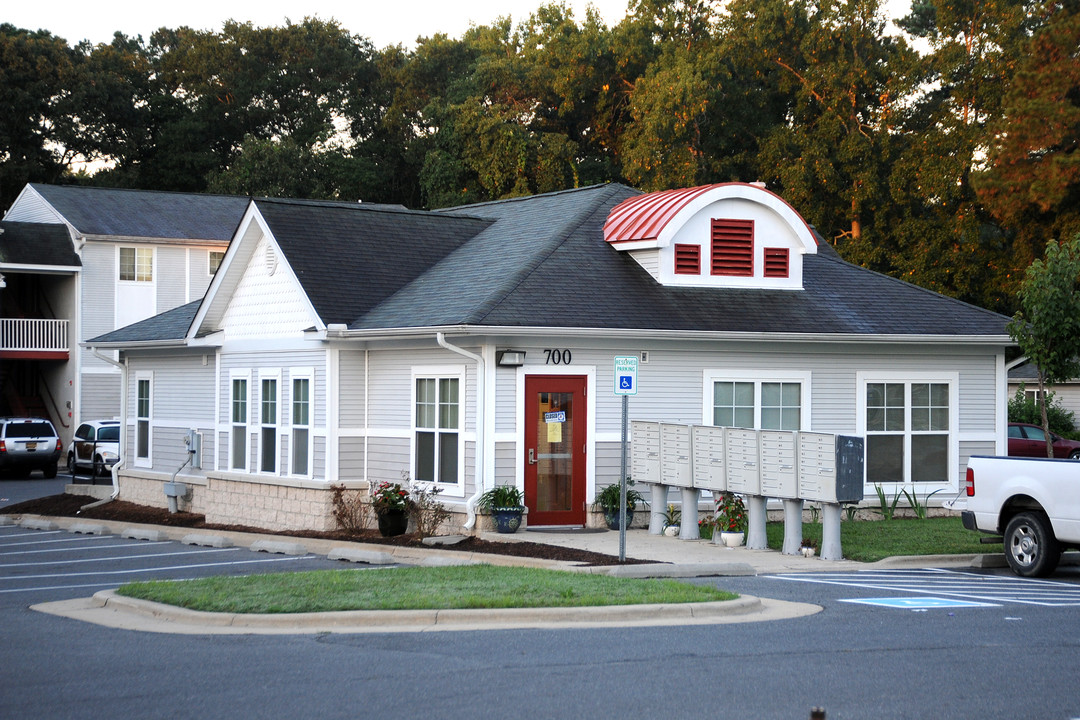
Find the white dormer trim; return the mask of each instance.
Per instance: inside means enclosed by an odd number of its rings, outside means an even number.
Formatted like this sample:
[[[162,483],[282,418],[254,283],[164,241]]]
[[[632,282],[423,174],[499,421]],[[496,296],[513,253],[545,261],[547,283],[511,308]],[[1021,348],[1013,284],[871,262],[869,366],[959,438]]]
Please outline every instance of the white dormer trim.
[[[230,302],[239,285],[254,254],[261,247],[268,253],[267,258],[273,257],[273,275],[278,276],[284,273],[294,286],[310,319],[308,326],[319,332],[325,331],[325,326],[305,292],[296,275],[253,200],[249,205],[230,244],[188,332],[187,339],[190,343],[201,335],[220,332]]]
[[[665,205],[663,193],[655,202],[642,202],[637,198],[641,208],[638,223],[646,237],[635,239],[632,232],[614,232],[610,241],[619,251],[626,251],[661,284],[669,286],[745,288],[787,290],[802,290],[802,257],[807,254],[817,254],[817,241],[809,225],[790,205],[777,195],[761,187],[743,183],[728,183],[710,187],[703,192],[686,191],[685,205],[679,205],[679,196],[669,196]],[[712,227],[714,220],[749,221],[753,226],[751,265],[752,275],[712,274]],[[688,246],[698,248],[699,265],[696,273],[676,273],[676,248],[686,250]],[[766,267],[776,268],[774,264],[765,262],[767,250],[779,251],[781,261],[786,257],[786,276],[766,276]],[[622,218],[633,218],[635,208],[624,212]]]

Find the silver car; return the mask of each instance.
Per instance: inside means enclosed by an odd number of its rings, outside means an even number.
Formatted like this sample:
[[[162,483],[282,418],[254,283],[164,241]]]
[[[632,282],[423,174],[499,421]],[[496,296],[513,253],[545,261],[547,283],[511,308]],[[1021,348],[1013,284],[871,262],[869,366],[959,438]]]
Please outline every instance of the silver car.
[[[58,464],[62,451],[62,444],[50,420],[39,418],[0,418],[0,473],[7,475],[13,474],[25,476],[36,470],[41,470],[46,478],[55,478],[57,474]]]
[[[76,429],[67,457],[67,465],[73,476],[80,470],[89,471],[93,478],[106,474],[119,459],[119,441],[120,423],[116,420],[96,420],[83,423]]]

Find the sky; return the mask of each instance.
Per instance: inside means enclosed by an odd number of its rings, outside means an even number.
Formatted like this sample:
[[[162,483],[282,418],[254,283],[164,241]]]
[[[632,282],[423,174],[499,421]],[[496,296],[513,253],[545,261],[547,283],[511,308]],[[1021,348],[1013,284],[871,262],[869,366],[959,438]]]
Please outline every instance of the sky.
[[[203,30],[220,30],[225,20],[249,21],[260,27],[284,25],[286,19],[299,23],[307,15],[336,20],[351,33],[368,38],[378,48],[400,43],[408,48],[414,47],[416,38],[442,32],[451,37],[459,37],[472,25],[487,25],[500,16],[510,15],[515,23],[527,19],[545,0],[399,0],[321,0],[308,4],[290,0],[181,0],[177,2],[119,0],[112,2],[89,2],[85,0],[54,0],[40,4],[33,2],[8,2],[0,15],[0,21],[31,30],[45,29],[74,45],[86,38],[95,43],[109,42],[115,30],[130,36],[141,35],[146,40],[156,28],[187,26]],[[584,18],[586,7],[592,4],[608,26],[614,25],[624,17],[628,0],[563,0],[579,21]],[[891,16],[902,15],[910,5],[910,0],[885,0]]]

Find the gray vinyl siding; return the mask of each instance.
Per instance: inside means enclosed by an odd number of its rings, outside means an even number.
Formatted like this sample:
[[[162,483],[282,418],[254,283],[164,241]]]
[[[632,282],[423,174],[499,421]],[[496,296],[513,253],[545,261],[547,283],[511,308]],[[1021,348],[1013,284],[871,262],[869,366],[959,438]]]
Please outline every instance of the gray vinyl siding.
[[[494,479],[496,485],[514,485],[516,481],[517,464],[516,447],[515,443],[507,442],[495,443],[495,456]]]
[[[117,275],[115,246],[111,244],[91,241],[85,244],[81,253],[83,268],[81,275],[81,326],[78,332],[78,341],[84,341],[115,330],[115,315]],[[96,368],[110,368],[110,366],[93,355],[87,350],[80,350],[83,369]]]
[[[470,409],[475,408],[476,396],[476,363],[471,359],[440,349],[426,350],[405,350],[370,352],[368,386],[369,398],[368,415],[371,428],[411,429],[413,425],[412,386],[414,368],[417,372],[429,367],[461,366],[465,368],[464,386],[459,399],[464,422],[464,432],[475,431],[475,415]],[[341,422],[342,427],[362,427],[363,407],[358,408],[359,415],[352,411],[350,417],[351,423]],[[477,353],[480,348],[465,348]]]
[[[346,437],[339,440],[338,457],[338,478],[342,481],[364,480],[364,438],[354,437]]]
[[[327,478],[325,429],[326,425],[326,352],[321,349],[275,352],[235,352],[223,353],[220,358],[219,393],[219,415],[223,428],[220,439],[227,454],[230,434],[228,428],[231,422],[231,372],[236,371],[247,374],[249,386],[248,425],[249,447],[247,472],[259,474],[260,404],[260,371],[277,372],[279,382],[277,399],[279,411],[278,436],[278,466],[272,476],[289,476],[290,472],[288,450],[291,439],[292,386],[293,370],[312,370],[309,398],[310,404],[309,428],[312,435],[311,473],[314,480]],[[227,471],[229,464],[227,455],[221,458],[220,468]],[[309,377],[305,372],[301,377]]]
[[[152,373],[151,418],[151,450],[152,470],[159,472],[174,472],[187,458],[187,447],[183,441],[189,429],[199,430],[203,434],[202,468],[213,468],[216,446],[214,428],[214,355],[207,355],[207,364],[203,364],[204,353],[186,355],[130,357],[128,366],[127,417],[127,447],[134,458],[137,403],[137,384],[140,373]],[[203,474],[203,470],[195,471],[186,468],[184,474]]]
[[[495,432],[502,433],[511,432],[516,429],[516,414],[517,368],[501,368],[497,367],[495,373]],[[531,360],[531,356],[527,355],[527,360]]]
[[[368,441],[369,458],[368,463],[369,481],[374,482],[400,482],[402,478],[402,471],[410,472],[410,440],[406,438],[371,437]]]
[[[365,356],[363,351],[341,351],[339,355],[338,367],[339,371],[338,383],[339,421],[340,426],[344,428],[362,428],[364,423],[365,381],[364,373],[365,369]]]
[[[119,417],[121,408],[121,375],[118,371],[113,373],[83,373],[80,386],[81,394],[79,402],[81,420]]]

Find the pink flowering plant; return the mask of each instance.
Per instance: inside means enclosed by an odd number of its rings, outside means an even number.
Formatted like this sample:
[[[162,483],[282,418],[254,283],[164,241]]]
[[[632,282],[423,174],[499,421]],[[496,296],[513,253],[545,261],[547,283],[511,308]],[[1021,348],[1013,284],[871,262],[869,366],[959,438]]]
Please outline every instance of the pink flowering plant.
[[[393,511],[408,511],[410,494],[400,483],[392,483],[384,481],[378,484],[372,494],[372,505],[377,515]]]

